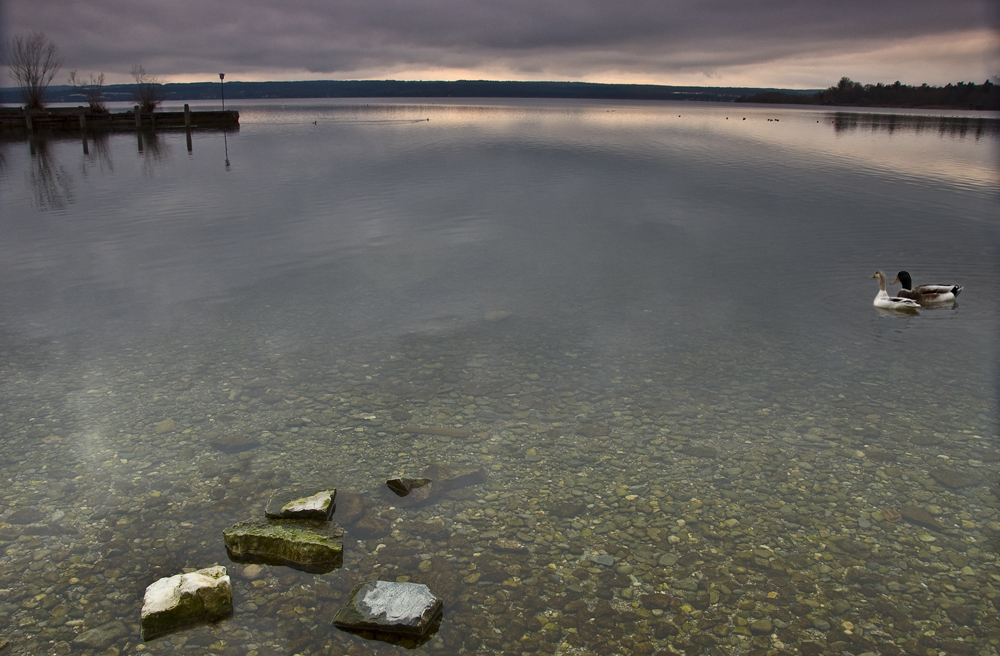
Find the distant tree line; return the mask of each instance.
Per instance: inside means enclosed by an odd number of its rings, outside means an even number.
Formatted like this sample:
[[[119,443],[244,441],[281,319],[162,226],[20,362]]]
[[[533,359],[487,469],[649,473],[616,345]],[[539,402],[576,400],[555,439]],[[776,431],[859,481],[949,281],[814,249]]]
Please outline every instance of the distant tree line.
[[[301,98],[566,98],[606,100],[688,100],[710,102],[732,102],[742,96],[764,92],[771,89],[744,87],[689,87],[654,85],[585,83],[573,82],[475,81],[319,80],[280,82],[255,82],[225,81],[226,99]],[[214,100],[220,99],[220,81],[208,82],[168,83],[157,86],[163,101]],[[47,102],[78,102],[86,99],[85,93],[75,87],[53,85],[46,91]],[[105,85],[102,90],[105,101],[134,100],[136,85]]]
[[[804,95],[773,91],[741,97],[738,102],[825,105],[879,107],[951,109],[1000,110],[1000,86],[988,80],[981,84],[961,82],[940,87],[930,86],[925,83],[920,86],[903,85],[898,81],[891,84],[862,84],[844,76],[837,85],[811,95]]]

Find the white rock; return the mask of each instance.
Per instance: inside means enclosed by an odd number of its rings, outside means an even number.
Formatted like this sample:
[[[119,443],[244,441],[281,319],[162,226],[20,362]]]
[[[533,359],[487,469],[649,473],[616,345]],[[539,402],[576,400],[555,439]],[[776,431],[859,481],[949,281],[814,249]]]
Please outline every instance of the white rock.
[[[225,567],[217,566],[157,580],[146,589],[140,616],[143,639],[147,640],[188,625],[205,621],[215,621],[232,615],[232,591],[231,582]]]
[[[443,602],[424,585],[406,582],[372,581],[355,587],[352,591],[350,602],[339,611],[334,619],[334,626],[349,631],[374,631],[378,633],[401,633],[413,635],[424,635],[441,615]]]
[[[298,512],[310,510],[319,511],[325,511],[330,503],[330,491],[324,491],[310,496],[297,499],[283,506],[282,510],[288,512]]]
[[[414,616],[418,617],[427,608],[433,605],[438,600],[426,586],[417,584],[405,585],[381,581],[376,581],[374,586],[366,595],[358,600],[359,605],[372,617],[379,617],[388,622],[394,623],[402,621],[407,622],[411,621]]]

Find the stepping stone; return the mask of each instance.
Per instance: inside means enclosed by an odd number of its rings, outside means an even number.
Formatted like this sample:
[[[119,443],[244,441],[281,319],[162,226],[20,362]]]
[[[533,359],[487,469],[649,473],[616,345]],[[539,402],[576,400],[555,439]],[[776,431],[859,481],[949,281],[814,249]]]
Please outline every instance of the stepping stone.
[[[309,494],[298,491],[288,491],[275,493],[269,501],[265,510],[266,517],[273,519],[291,519],[329,521],[335,510],[336,489],[330,488]]]
[[[349,631],[372,631],[378,633],[393,633],[420,636],[424,635],[442,614],[443,601],[434,595],[426,585],[413,583],[386,582],[376,580],[357,586],[352,591],[349,601],[335,616],[333,623],[338,628]]]
[[[238,523],[223,531],[227,552],[233,562],[289,566],[298,570],[313,573],[326,573],[343,566],[343,530],[336,524],[326,522],[287,520],[265,520],[257,519]]]
[[[233,614],[231,582],[225,567],[218,566],[160,579],[146,588],[140,615],[143,640],[149,640],[156,637],[196,623],[217,621]]]

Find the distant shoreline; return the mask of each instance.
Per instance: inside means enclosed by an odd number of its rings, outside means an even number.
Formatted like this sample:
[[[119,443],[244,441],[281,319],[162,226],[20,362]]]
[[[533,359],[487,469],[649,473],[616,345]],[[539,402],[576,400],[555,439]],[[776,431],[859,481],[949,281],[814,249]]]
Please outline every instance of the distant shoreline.
[[[1000,111],[1000,87],[991,84],[977,85],[960,83],[943,87],[892,85],[862,85],[844,78],[839,86],[823,90],[813,89],[801,90],[743,87],[709,87],[569,82],[473,81],[399,81],[393,80],[258,82],[225,81],[225,98],[230,101],[265,99],[323,99],[376,98],[397,99],[446,98],[634,100],[657,101],[687,101],[802,105],[853,108]],[[216,82],[170,83],[162,85],[163,101],[168,102],[221,100],[222,84]],[[45,102],[86,104],[86,99],[73,86],[52,84],[46,91]],[[109,102],[131,102],[133,93],[132,83],[103,86],[104,99]],[[0,103],[10,106],[21,104],[17,88],[0,88]]]
[[[797,90],[743,87],[707,87],[569,82],[433,81],[424,82],[384,80],[338,81],[263,82],[226,81],[225,86],[225,100],[282,98],[287,99],[314,98],[525,98],[620,100],[683,100],[713,102],[734,102],[740,98],[755,94],[778,93],[790,96],[815,94],[818,90]],[[216,82],[170,83],[162,85],[164,101],[205,100],[219,100],[222,84]],[[47,89],[45,100],[50,103],[85,102],[84,97],[69,85],[53,85]],[[105,85],[103,89],[105,101],[128,101],[132,99],[133,84]],[[16,88],[0,88],[0,103],[19,104],[19,98]]]

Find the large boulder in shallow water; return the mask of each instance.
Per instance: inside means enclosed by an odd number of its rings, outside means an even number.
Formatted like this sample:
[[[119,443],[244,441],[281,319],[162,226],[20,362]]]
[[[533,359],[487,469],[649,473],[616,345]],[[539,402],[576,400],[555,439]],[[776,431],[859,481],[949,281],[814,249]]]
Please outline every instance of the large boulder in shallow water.
[[[218,566],[160,579],[146,588],[141,611],[141,630],[143,639],[148,640],[183,627],[200,622],[220,620],[231,615],[233,611],[231,583],[225,567]]]
[[[443,602],[424,584],[377,581],[371,581],[354,588],[347,604],[336,615],[333,622],[338,628],[350,631],[372,631],[378,633],[397,633],[416,636],[423,636],[442,612]]]
[[[314,573],[326,573],[342,566],[343,558],[343,531],[338,525],[324,522],[285,520],[258,520],[237,523],[223,531],[228,556],[235,562],[275,565],[284,565],[303,571]]]
[[[266,517],[273,519],[293,519],[327,521],[331,518],[336,506],[336,489],[331,488],[312,492],[279,492],[272,496],[265,510]]]

